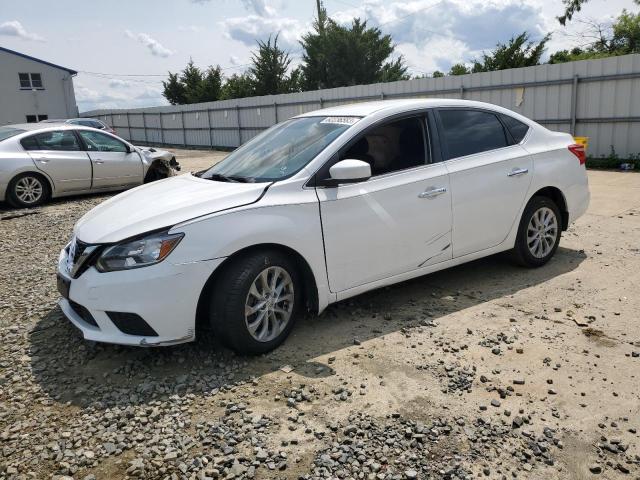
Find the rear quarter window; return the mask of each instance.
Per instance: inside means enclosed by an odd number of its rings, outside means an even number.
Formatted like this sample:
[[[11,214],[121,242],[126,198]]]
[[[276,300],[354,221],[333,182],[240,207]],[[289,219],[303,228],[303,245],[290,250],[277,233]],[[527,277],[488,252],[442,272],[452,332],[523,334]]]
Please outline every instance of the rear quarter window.
[[[515,142],[515,143],[519,143],[523,140],[527,133],[530,127],[524,123],[517,120],[509,115],[501,114],[501,119],[509,131]]]
[[[20,142],[24,149],[27,150],[38,150],[39,146],[35,135],[34,135],[27,137],[23,138]]]

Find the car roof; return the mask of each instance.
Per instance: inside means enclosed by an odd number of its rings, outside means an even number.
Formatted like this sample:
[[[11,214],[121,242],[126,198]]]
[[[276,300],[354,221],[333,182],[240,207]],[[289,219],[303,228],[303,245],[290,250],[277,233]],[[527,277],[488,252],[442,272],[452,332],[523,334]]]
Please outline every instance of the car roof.
[[[47,122],[29,123],[18,124],[4,125],[4,127],[9,127],[28,131],[32,131],[45,129],[60,128],[71,128],[71,126],[67,124],[62,121],[51,121]]]
[[[80,125],[66,123],[63,121],[59,122],[46,122],[15,124],[5,125],[1,126],[4,127],[13,128],[23,130],[26,132],[30,132],[42,130],[67,130],[71,129],[76,130],[83,130],[96,131],[97,129]]]
[[[313,111],[299,115],[298,117],[321,116],[350,116],[365,117],[376,113],[385,111],[391,114],[423,108],[431,108],[449,106],[461,106],[481,108],[486,108],[497,111],[507,111],[501,107],[489,103],[466,100],[439,98],[441,99],[425,99],[415,98],[410,99],[382,100],[341,105]]]

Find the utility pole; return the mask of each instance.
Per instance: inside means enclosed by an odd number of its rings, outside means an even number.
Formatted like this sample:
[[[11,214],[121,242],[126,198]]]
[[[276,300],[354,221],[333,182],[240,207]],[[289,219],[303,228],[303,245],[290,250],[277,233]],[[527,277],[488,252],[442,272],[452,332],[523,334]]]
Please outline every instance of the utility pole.
[[[324,28],[323,22],[322,19],[322,0],[316,0],[317,11],[317,15],[319,26],[321,33]]]
[[[322,0],[316,0],[317,12],[318,32],[321,38],[323,50],[320,55],[320,61],[321,63],[320,68],[322,72],[322,78],[320,80],[318,87],[320,89],[324,88],[324,78],[326,78],[327,67],[325,55],[326,49],[324,30],[325,24],[325,11],[322,4]]]

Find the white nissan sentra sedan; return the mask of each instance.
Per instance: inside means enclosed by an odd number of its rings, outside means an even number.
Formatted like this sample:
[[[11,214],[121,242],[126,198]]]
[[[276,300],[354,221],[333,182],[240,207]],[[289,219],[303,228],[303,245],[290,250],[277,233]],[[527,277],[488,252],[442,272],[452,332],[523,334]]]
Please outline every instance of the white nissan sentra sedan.
[[[167,345],[194,340],[199,328],[208,324],[225,344],[242,354],[256,354],[272,350],[285,339],[304,310],[320,313],[330,304],[361,293],[510,249],[518,262],[529,267],[541,267],[556,253],[562,231],[586,211],[589,199],[584,150],[568,134],[554,132],[510,110],[484,103],[458,100],[396,100],[341,106],[303,114],[270,128],[206,171],[173,177],[139,187],[109,199],[83,216],[75,226],[72,239],[59,255],[58,276],[61,309],[89,340],[132,345]]]

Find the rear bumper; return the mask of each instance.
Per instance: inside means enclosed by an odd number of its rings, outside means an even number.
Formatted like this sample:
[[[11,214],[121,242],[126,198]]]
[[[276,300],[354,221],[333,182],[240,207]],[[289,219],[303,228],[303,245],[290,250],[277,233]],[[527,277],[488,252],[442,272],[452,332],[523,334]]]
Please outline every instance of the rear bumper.
[[[568,223],[569,225],[573,223],[579,218],[586,213],[590,202],[590,193],[585,174],[585,183],[572,186],[569,190],[567,195],[567,199],[569,214],[569,219]]]
[[[67,253],[62,249],[58,264],[58,274],[70,282],[68,297],[59,299],[59,306],[64,314],[82,333],[86,340],[125,345],[152,346],[169,345],[193,341],[195,337],[195,325],[197,305],[201,291],[210,275],[224,259],[220,259],[176,265],[166,261],[153,266],[127,271],[101,273],[92,267],[73,280],[69,275],[66,266]],[[140,330],[139,325],[127,329],[126,316],[115,317],[114,313],[134,314],[129,316],[135,324],[136,316],[143,320],[147,327],[147,334],[139,335],[124,332]]]

